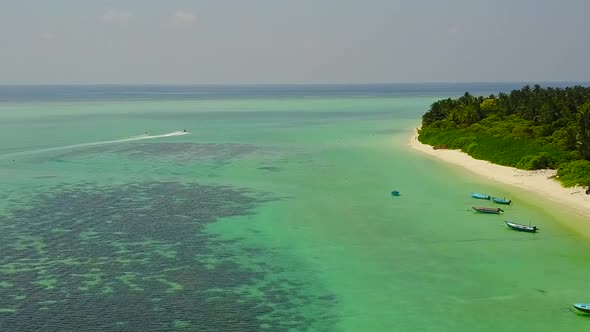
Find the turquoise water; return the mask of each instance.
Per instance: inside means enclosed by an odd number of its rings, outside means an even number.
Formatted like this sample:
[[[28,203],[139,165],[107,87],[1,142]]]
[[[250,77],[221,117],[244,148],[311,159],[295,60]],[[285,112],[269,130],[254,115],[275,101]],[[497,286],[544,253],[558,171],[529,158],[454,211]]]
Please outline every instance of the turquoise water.
[[[473,331],[573,330],[587,325],[590,318],[571,311],[571,302],[590,301],[586,285],[590,243],[561,223],[559,209],[511,188],[503,188],[408,149],[407,138],[430,103],[446,94],[415,93],[379,94],[353,98],[328,92],[253,96],[136,99],[6,101],[0,105],[0,179],[3,184],[0,206],[0,328],[9,331],[64,331],[94,328],[105,331]],[[541,230],[537,235],[508,231],[501,216],[474,214],[469,207],[486,203],[469,198],[473,190],[512,198],[515,204],[506,208],[505,219],[536,224]],[[161,137],[185,129],[190,134]],[[401,190],[401,197],[390,197],[393,189]]]

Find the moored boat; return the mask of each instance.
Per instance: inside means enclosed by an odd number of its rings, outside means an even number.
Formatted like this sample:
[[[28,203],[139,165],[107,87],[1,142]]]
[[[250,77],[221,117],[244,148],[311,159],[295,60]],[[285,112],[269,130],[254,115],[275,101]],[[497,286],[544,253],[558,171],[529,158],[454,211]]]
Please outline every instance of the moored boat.
[[[500,212],[504,212],[502,209],[498,208],[477,207],[476,207],[472,207],[472,209],[476,211],[481,213],[496,214],[500,214]]]
[[[577,304],[573,304],[574,308],[575,308],[580,311],[586,313],[590,313],[590,304],[588,303],[575,303]]]
[[[508,205],[511,204],[511,200],[505,198],[501,198],[493,197],[492,200],[494,202],[500,204]]]
[[[490,196],[486,194],[472,193],[471,192],[471,196],[474,198],[478,199],[482,199],[489,200],[491,197]]]
[[[400,192],[397,190],[395,190],[391,192],[391,195],[394,196],[400,196]]]
[[[520,224],[508,221],[505,221],[506,225],[510,228],[517,231],[529,232],[533,233],[537,232],[538,228],[536,226],[532,226]]]

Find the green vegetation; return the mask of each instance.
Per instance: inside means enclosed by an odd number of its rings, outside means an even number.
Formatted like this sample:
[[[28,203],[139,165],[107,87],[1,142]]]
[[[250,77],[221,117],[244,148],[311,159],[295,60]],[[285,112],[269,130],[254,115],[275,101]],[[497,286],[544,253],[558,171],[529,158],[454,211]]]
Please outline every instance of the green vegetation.
[[[579,185],[590,186],[590,88],[578,86],[563,88],[543,88],[538,85],[531,87],[527,85],[519,90],[513,90],[511,93],[476,97],[467,92],[460,98],[439,100],[432,104],[429,111],[424,114],[418,139],[423,143],[439,148],[459,149],[477,159],[487,160],[493,163],[527,170],[542,169],[558,169],[557,177],[565,187]]]

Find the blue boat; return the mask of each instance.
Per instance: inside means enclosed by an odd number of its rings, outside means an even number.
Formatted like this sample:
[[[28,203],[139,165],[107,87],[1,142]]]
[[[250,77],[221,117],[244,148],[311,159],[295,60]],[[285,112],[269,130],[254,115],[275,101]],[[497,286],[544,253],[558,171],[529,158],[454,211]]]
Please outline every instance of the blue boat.
[[[471,192],[471,196],[474,198],[478,199],[482,199],[489,200],[491,197],[490,196],[486,194],[472,193]]]
[[[394,196],[400,196],[400,192],[397,190],[395,190],[391,192],[391,195]]]
[[[493,196],[492,201],[499,204],[509,205],[511,204],[511,200],[504,198],[498,198],[494,197]]]
[[[573,304],[574,308],[575,308],[580,311],[586,313],[590,313],[590,304],[588,303],[575,303],[577,304]]]

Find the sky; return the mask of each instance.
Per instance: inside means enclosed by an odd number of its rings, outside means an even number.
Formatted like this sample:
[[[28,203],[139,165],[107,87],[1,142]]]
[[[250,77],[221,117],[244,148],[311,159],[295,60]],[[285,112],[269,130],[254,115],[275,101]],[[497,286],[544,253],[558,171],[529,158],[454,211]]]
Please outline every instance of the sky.
[[[590,82],[590,26],[587,22],[590,11],[590,0],[232,0],[50,0],[0,0],[0,84],[247,84],[461,82]]]

